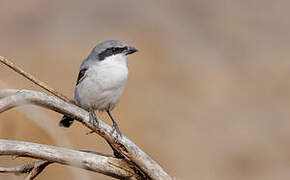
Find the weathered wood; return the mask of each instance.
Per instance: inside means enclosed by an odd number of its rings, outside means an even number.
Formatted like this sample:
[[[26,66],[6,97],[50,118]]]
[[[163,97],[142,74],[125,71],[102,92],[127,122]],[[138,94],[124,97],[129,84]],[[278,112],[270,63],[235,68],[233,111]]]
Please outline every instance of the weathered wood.
[[[35,167],[43,166],[44,165],[46,166],[52,163],[52,162],[45,161],[41,160],[38,160],[32,163],[22,165],[18,166],[8,167],[0,167],[0,173],[12,173],[17,174],[28,173],[32,171]]]
[[[60,99],[53,96],[48,95],[44,93],[35,91],[27,90],[22,90],[0,89],[0,97],[4,97],[0,101],[0,113],[10,109],[14,107],[26,104],[32,104],[44,107],[55,111],[71,117],[75,119],[104,138],[113,145],[115,149],[125,157],[128,161],[132,161],[136,166],[136,170],[140,169],[143,174],[149,178],[155,180],[166,180],[173,179],[153,160],[144,152],[130,140],[124,136],[117,136],[115,131],[112,135],[112,127],[102,121],[103,120],[98,119],[99,123],[99,127],[96,127],[89,122],[89,117],[88,112],[81,108],[73,104],[68,103]]]
[[[23,173],[26,169],[27,170],[33,171],[34,168],[39,168],[46,163],[53,162],[72,166],[81,168],[100,173],[117,178],[122,179],[126,178],[129,179],[136,179],[135,173],[125,160],[109,156],[74,150],[58,147],[27,142],[7,140],[0,140],[0,155],[8,155],[28,157],[45,160],[36,164],[31,164],[27,166],[24,166],[0,168],[0,172],[19,172]],[[33,177],[35,173],[38,173],[40,169],[36,169],[34,174],[30,175]]]

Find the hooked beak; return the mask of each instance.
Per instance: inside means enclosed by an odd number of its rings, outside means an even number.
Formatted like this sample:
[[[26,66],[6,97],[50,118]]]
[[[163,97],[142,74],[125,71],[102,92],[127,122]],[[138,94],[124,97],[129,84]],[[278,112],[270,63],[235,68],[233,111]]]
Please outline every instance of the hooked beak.
[[[135,47],[128,46],[128,48],[126,54],[127,55],[132,54],[138,51]]]

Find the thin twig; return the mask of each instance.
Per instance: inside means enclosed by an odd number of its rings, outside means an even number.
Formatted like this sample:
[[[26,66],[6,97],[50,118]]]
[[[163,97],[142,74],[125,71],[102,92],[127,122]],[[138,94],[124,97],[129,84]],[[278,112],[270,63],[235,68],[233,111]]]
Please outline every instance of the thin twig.
[[[32,75],[26,72],[21,68],[4,57],[0,56],[0,62],[1,62],[5,65],[6,65],[15,71],[23,76],[37,85],[51,93],[57,97],[58,97],[63,100],[67,102],[74,103],[74,101],[68,98],[64,95],[61,93],[50,87],[45,83],[41,81]]]
[[[28,173],[32,171],[32,169],[36,166],[34,165],[41,163],[39,162],[43,162],[41,164],[46,162],[48,161],[38,160],[32,163],[22,165],[18,166],[8,167],[0,167],[0,173],[13,173],[17,174]]]
[[[17,175],[20,174],[29,173],[27,177],[26,176],[26,180],[32,180],[39,174],[43,171],[45,167],[46,167],[53,162],[51,162],[42,160],[38,160],[32,163],[22,165],[18,166],[10,167],[0,167],[0,173],[13,173]]]
[[[24,104],[33,104],[45,107],[69,116],[79,121],[84,124],[84,125],[104,138],[121,154],[136,165],[135,170],[140,172],[141,174],[145,173],[144,175],[151,179],[156,180],[166,180],[172,179],[163,169],[144,152],[132,142],[123,135],[122,138],[118,137],[114,132],[112,135],[112,127],[109,126],[102,121],[98,120],[100,126],[97,127],[91,124],[88,117],[88,112],[76,106],[74,102],[65,96],[51,88],[41,81],[34,77],[3,57],[0,56],[0,61],[4,64],[41,87],[48,91],[60,99],[54,98],[43,93],[38,92],[34,91],[22,90],[21,93],[17,93],[1,99],[0,102],[0,113],[17,106]],[[2,89],[3,94],[7,94],[7,91]]]
[[[35,161],[33,165],[34,165],[30,172],[26,178],[26,180],[32,180],[44,170],[44,168],[46,168],[49,164],[53,163],[52,162],[40,160],[36,160],[38,161]]]

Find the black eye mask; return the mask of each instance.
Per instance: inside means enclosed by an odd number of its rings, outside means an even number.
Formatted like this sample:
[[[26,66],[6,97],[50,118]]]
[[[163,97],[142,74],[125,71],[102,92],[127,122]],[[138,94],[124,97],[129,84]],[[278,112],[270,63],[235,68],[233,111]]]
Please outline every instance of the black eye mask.
[[[110,47],[112,48],[108,48],[100,53],[99,52],[98,58],[101,62],[103,60],[107,57],[113,55],[119,54],[128,49],[126,48],[128,47]]]

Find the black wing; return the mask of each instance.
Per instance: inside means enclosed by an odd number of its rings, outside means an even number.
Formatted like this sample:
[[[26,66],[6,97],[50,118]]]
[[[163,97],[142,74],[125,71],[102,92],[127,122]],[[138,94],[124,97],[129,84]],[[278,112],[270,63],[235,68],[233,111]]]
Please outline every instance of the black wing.
[[[87,70],[87,68],[83,68],[85,69],[81,69],[78,75],[77,81],[76,85],[77,85],[85,78],[85,74]]]

